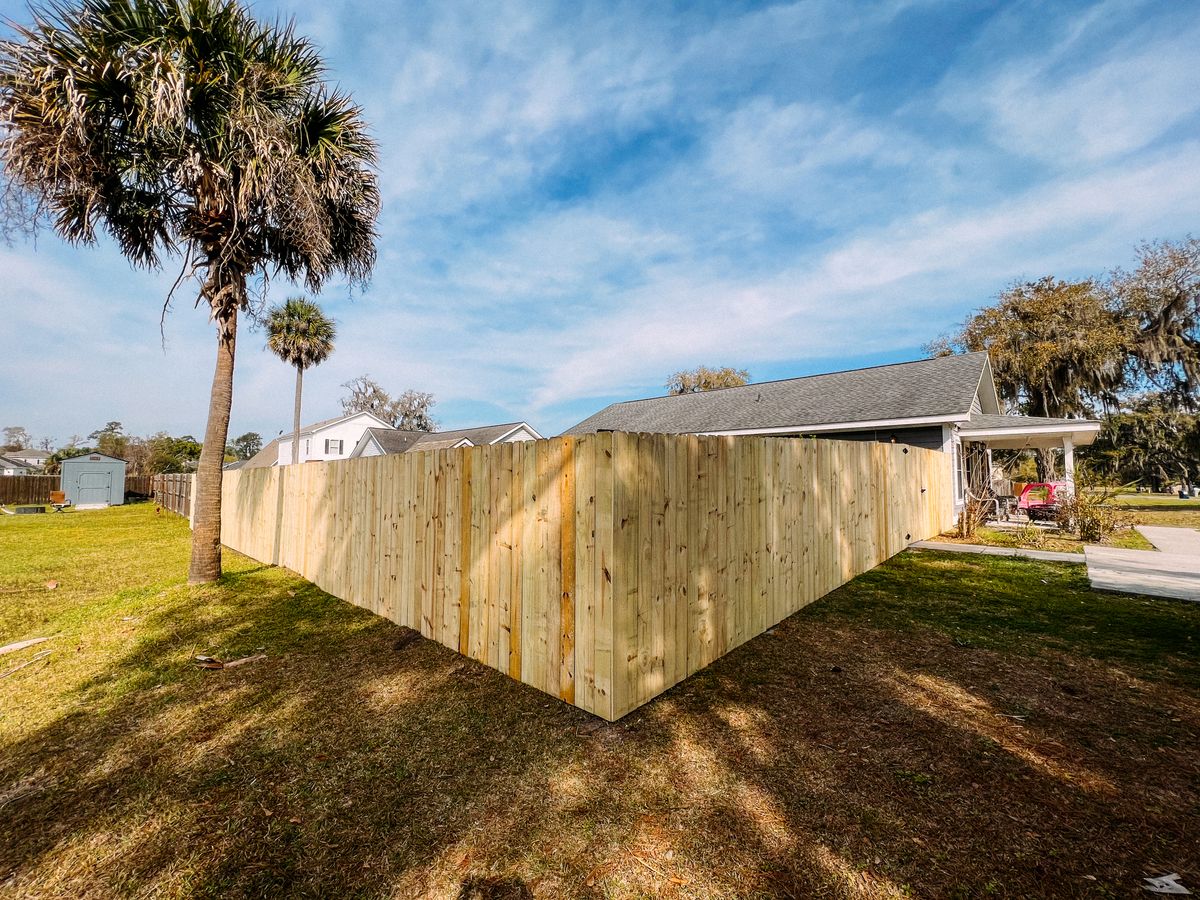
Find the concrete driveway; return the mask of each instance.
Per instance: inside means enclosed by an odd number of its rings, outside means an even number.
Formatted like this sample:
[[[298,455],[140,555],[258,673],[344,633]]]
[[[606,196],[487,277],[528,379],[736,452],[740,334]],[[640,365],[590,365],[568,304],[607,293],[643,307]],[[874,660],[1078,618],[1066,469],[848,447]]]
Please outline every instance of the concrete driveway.
[[[1157,551],[1130,550],[1091,546],[1084,547],[1090,584],[1097,589],[1196,601],[1200,601],[1200,532],[1194,529],[1137,525],[1138,531],[1157,547]]]

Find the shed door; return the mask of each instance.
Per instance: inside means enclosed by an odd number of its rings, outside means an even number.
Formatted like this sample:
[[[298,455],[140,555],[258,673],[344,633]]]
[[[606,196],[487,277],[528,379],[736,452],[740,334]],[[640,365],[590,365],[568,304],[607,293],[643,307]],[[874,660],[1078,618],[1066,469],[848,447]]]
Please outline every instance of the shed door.
[[[92,472],[82,472],[79,477],[78,505],[108,504],[110,500],[111,486],[111,472],[94,471]]]

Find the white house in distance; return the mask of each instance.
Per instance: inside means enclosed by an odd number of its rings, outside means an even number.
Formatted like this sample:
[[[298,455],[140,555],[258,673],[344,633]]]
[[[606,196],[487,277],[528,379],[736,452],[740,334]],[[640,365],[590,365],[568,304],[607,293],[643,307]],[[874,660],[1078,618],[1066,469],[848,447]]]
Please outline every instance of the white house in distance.
[[[388,423],[369,412],[361,412],[325,420],[303,427],[300,433],[300,462],[337,460],[348,458],[365,431],[373,427],[389,428]],[[277,438],[278,443],[277,464],[286,466],[292,462],[292,433],[288,432]]]
[[[6,454],[7,455],[0,455],[0,475],[7,476],[28,475],[33,473],[33,467]]]
[[[395,429],[373,414],[362,412],[325,420],[303,427],[300,434],[300,462],[325,461],[408,452],[472,446],[487,444],[541,439],[542,435],[525,422],[518,422],[438,432],[406,431]],[[256,455],[243,463],[226,468],[255,468],[291,464],[293,434],[282,434],[270,442]]]
[[[23,464],[31,469],[40,469],[44,467],[52,454],[48,451],[30,448],[25,448],[4,453],[5,458]]]

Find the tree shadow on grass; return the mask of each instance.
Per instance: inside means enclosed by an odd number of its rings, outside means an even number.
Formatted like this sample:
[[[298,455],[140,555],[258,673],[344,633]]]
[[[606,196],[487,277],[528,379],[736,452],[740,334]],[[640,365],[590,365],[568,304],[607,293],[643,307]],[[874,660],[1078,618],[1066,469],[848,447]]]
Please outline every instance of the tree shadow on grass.
[[[1145,646],[1130,647],[1120,660],[1089,658],[1087,642],[1067,646],[1055,630],[1039,649],[1027,634],[1021,653],[977,649],[960,633],[932,627],[877,627],[869,610],[842,615],[864,600],[861,581],[787,620],[629,718],[650,745],[633,755],[641,760],[667,757],[668,791],[684,799],[662,806],[655,823],[675,851],[673,869],[682,873],[728,871],[727,891],[785,896],[1055,896],[1137,894],[1142,875],[1186,871],[1185,881],[1200,878],[1200,848],[1193,839],[1200,825],[1200,701],[1189,680],[1146,681],[1141,675]],[[1048,594],[1073,582],[1073,572],[1047,572]],[[1195,651],[1163,640],[1159,650],[1194,655]],[[921,616],[923,600],[913,597],[912,613]]]
[[[165,884],[165,893],[260,896],[282,893],[340,894],[380,892],[394,873],[420,866],[455,842],[505,780],[542,777],[570,747],[568,738],[587,715],[547,699],[427,641],[395,650],[398,627],[340,602],[281,570],[239,570],[195,599],[177,599],[138,624],[138,638],[125,654],[78,687],[72,711],[7,748],[0,770],[0,785],[35,777],[35,789],[10,801],[4,810],[0,873],[15,872],[8,887],[33,893],[138,893]],[[266,647],[269,659],[222,672],[196,669],[191,659],[198,650],[230,658]],[[532,718],[542,732],[536,742],[510,740]]]
[[[750,642],[618,723],[605,724],[426,640],[398,646],[399,628],[336,600],[280,569],[239,570],[221,586],[175,596],[142,622],[130,650],[78,689],[76,709],[5,749],[0,784],[33,784],[2,807],[0,869],[14,895],[372,896],[473,898],[591,896],[1075,896],[1097,891],[1127,895],[1154,866],[1200,878],[1195,835],[1200,804],[1200,713],[1194,692],[1140,678],[1135,667],[1053,650],[1032,656],[978,648],[936,627],[902,630],[839,614],[850,595],[835,595]],[[194,652],[245,654],[263,645],[270,658],[231,671],[198,671],[190,661]]]

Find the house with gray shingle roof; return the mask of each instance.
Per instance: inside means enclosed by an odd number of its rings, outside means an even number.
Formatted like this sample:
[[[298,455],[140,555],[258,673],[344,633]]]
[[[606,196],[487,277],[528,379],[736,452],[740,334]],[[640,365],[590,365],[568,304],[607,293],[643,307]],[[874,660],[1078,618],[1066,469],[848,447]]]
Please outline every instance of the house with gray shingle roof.
[[[6,475],[10,476],[19,475],[29,475],[34,473],[34,467],[24,462],[5,455],[0,455],[0,475]]]
[[[388,423],[369,412],[358,412],[322,420],[302,427],[300,433],[299,462],[338,460],[348,458],[366,430],[373,427],[388,427]],[[293,431],[290,429],[283,431],[240,467],[247,469],[291,464],[292,460]]]
[[[371,413],[357,413],[324,420],[302,427],[300,435],[300,462],[356,458],[399,453],[474,446],[515,441],[540,440],[543,436],[525,421],[436,432],[411,431],[395,429]],[[292,433],[287,431],[265,445],[258,454],[239,464],[229,464],[225,468],[243,468],[248,469],[291,464]]]
[[[39,469],[44,468],[52,454],[49,451],[31,448],[24,448],[18,450],[8,451],[4,454],[8,459],[24,465],[32,469]]]
[[[525,421],[435,432],[406,431],[388,428],[368,428],[351,454],[351,458],[365,457],[419,451],[477,446],[509,442],[540,440],[543,436]]]
[[[987,352],[976,352],[700,392],[614,403],[564,432],[571,436],[602,431],[744,435],[811,436],[835,439],[896,442],[944,452],[955,473],[956,502],[962,504],[968,484],[979,484],[969,466],[986,464],[990,481],[990,449],[1062,448],[1065,478],[1074,480],[1073,448],[1091,444],[1101,425],[1093,420],[1043,418],[1005,415],[998,397]]]

